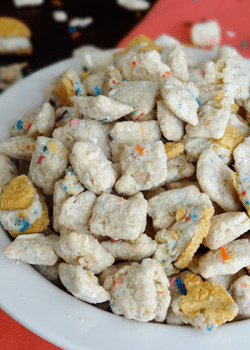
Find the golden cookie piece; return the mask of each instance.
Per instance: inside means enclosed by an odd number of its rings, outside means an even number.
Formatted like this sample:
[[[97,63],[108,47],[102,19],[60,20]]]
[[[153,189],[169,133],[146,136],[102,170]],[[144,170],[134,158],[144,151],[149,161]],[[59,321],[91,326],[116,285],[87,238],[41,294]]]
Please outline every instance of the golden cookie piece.
[[[206,318],[207,322],[212,322],[220,325],[226,322],[233,320],[237,314],[238,308],[236,304],[230,295],[221,284],[214,285],[211,283],[204,281],[197,275],[190,273],[188,273],[185,277],[183,282],[187,291],[187,295],[182,296],[179,305],[180,310],[188,317],[194,320],[201,314]]]
[[[239,105],[235,103],[234,103],[231,108],[231,112],[232,114],[237,112],[239,109]]]
[[[48,209],[43,196],[39,193],[39,195],[42,205],[42,209],[43,209],[41,217],[36,220],[35,222],[22,232],[13,232],[9,231],[10,235],[14,238],[15,238],[20,235],[25,234],[30,234],[39,233],[46,229],[49,226],[50,222],[49,216]]]
[[[214,142],[219,145],[220,145],[231,152],[241,143],[245,140],[245,139],[243,135],[238,128],[234,128],[230,125],[228,125],[224,133],[223,137],[219,139],[215,139]]]
[[[186,267],[192,259],[195,253],[198,249],[203,240],[207,235],[209,231],[209,229],[211,225],[211,219],[214,213],[214,208],[212,207],[207,207],[202,210],[202,218],[197,222],[198,224],[198,228],[189,242],[185,249],[174,263],[174,266],[178,268],[178,269],[182,269]],[[176,233],[178,232],[173,232]]]
[[[147,43],[150,47],[149,51],[151,50],[155,50],[159,52],[159,54],[162,50],[160,46],[155,44],[149,37],[143,34],[140,34],[140,35],[131,39],[128,43],[124,49],[124,50],[114,53],[114,57],[116,56],[125,54],[134,47],[134,46],[143,42]],[[145,51],[138,51],[140,52],[144,52],[149,50],[145,49]],[[147,47],[146,45],[145,47]]]
[[[60,85],[55,89],[55,93],[58,98],[59,102],[64,106],[71,107],[73,107],[73,104],[70,98],[71,97],[75,95],[76,95],[72,81],[68,78],[66,77],[64,78],[63,78]]]
[[[29,179],[26,175],[20,175],[3,187],[3,191],[0,197],[0,210],[8,210],[25,209],[31,205],[33,198],[36,193],[36,190]]]
[[[168,160],[178,156],[179,155],[183,153],[184,149],[184,145],[182,143],[168,142],[164,145],[167,158]]]

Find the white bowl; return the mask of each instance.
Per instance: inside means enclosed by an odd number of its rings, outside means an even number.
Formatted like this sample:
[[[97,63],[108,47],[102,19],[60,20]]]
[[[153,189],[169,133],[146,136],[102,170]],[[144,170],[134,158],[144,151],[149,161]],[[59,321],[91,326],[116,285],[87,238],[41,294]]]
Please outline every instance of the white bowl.
[[[33,332],[64,349],[99,350],[139,350],[178,349],[193,350],[197,349],[206,350],[218,349],[233,350],[239,349],[244,350],[250,348],[248,334],[250,330],[250,320],[227,324],[220,327],[214,332],[205,334],[193,328],[152,323],[142,323],[126,319],[101,310],[77,299],[56,287],[39,274],[31,265],[9,259],[3,254],[3,248],[10,242],[10,238],[0,226],[0,274],[1,278],[0,297],[0,305],[8,314]],[[9,137],[9,126],[11,122],[23,117],[26,112],[42,104],[42,91],[52,77],[58,75],[69,67],[80,72],[80,61],[74,57],[37,72],[15,85],[0,96],[0,109],[1,117],[0,142]],[[214,52],[189,49],[191,52],[195,52],[199,60],[214,58]]]

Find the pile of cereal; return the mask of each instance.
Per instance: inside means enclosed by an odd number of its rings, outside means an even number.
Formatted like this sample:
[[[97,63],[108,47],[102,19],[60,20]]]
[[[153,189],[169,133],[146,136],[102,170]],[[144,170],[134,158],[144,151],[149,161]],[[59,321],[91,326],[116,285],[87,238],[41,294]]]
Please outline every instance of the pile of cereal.
[[[189,324],[205,332],[210,332],[226,322],[250,318],[250,236],[248,232],[250,228],[250,68],[246,60],[239,56],[235,49],[226,46],[219,48],[216,61],[197,62],[178,41],[164,35],[153,41],[142,35],[129,42],[126,48],[115,53],[103,52],[83,57],[83,69],[80,75],[69,69],[53,79],[45,91],[44,103],[41,108],[30,112],[10,127],[11,137],[0,145],[1,172],[0,219],[2,225],[14,239],[4,250],[5,256],[31,264],[51,282],[65,289],[77,298],[127,318],[144,322],[153,321],[177,325]]]

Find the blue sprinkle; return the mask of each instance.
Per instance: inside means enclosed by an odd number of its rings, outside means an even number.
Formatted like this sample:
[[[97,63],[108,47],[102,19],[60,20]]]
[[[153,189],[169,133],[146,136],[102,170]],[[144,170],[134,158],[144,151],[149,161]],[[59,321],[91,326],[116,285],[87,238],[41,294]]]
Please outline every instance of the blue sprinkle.
[[[22,223],[21,219],[18,217],[15,219],[15,221],[14,225],[16,226],[20,226]]]
[[[10,162],[7,163],[12,166],[13,164]]]
[[[63,186],[63,189],[66,191],[69,189],[65,186]]]
[[[68,171],[71,172],[72,175],[76,176],[76,174],[73,168]]]
[[[210,159],[210,163],[213,163],[213,161],[214,160]]]
[[[195,222],[197,221],[197,216],[195,214],[191,214],[193,215],[190,215],[191,219]]]
[[[93,88],[95,89],[94,90],[97,96],[101,94],[100,88],[97,86]]]
[[[106,117],[103,121],[102,120],[103,124],[108,124],[109,122],[107,118]]]
[[[85,72],[88,72],[89,70],[87,66],[84,66],[83,69]]]
[[[182,294],[186,295],[187,293],[185,286],[180,279],[181,278],[176,278],[175,283],[179,290]]]
[[[245,201],[245,204],[249,206],[250,202],[249,204],[249,201]]]
[[[37,213],[37,211],[34,211],[35,216]]]
[[[178,105],[179,110],[180,109],[182,108],[182,104],[180,102]]]
[[[23,225],[20,230],[22,231],[20,232],[24,232],[28,227],[29,229],[30,225],[26,219],[21,220],[23,221]]]
[[[195,97],[195,100],[198,107],[200,106],[200,102],[198,97]]]
[[[68,30],[70,34],[71,34],[77,31],[77,28],[75,27],[70,27]]]
[[[134,115],[135,113],[135,111],[133,111],[132,110],[131,115]]]
[[[122,81],[126,81],[123,77]]]
[[[22,120],[18,120],[17,123],[17,127],[18,129],[22,129],[23,124]]]
[[[241,43],[241,45],[243,49],[247,49],[248,47],[248,42],[249,41],[245,40]]]
[[[211,327],[207,327],[206,330],[207,332],[211,332],[214,328],[212,325]]]
[[[10,168],[10,173],[13,174],[14,174],[13,170],[11,169]]]

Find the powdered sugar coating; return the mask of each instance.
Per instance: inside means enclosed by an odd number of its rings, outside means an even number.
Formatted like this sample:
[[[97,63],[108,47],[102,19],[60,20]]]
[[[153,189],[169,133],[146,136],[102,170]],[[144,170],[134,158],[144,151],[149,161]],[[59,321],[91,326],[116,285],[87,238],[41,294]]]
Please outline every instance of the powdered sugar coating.
[[[239,319],[249,319],[250,317],[250,276],[245,275],[239,278],[235,281],[233,283],[230,288],[230,292],[232,293],[232,297],[233,297],[236,303],[239,308],[239,311],[237,317]]]

